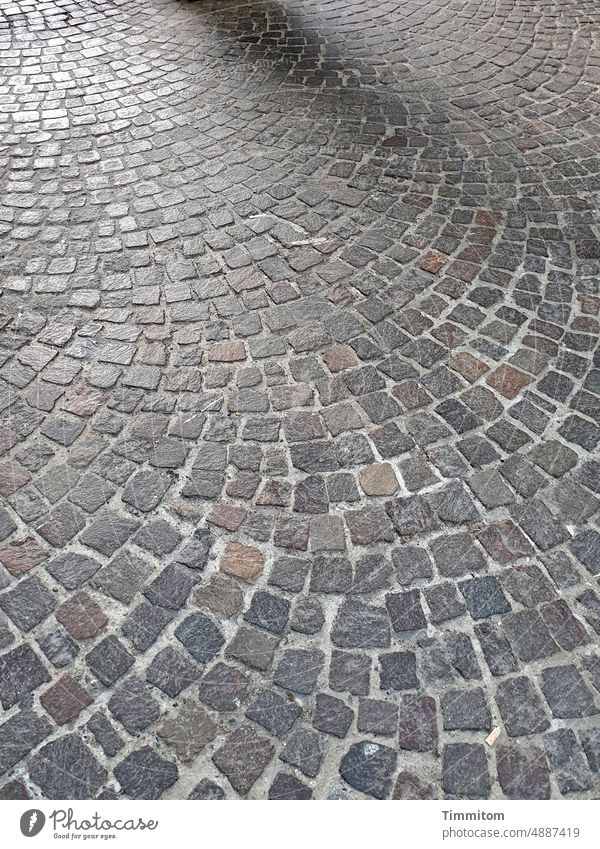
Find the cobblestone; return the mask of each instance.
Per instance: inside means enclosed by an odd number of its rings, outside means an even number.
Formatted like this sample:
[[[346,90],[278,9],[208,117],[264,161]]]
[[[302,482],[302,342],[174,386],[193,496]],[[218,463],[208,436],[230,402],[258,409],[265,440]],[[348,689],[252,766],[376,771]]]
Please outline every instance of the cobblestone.
[[[593,0],[490,4],[466,0],[455,15],[442,0],[293,4],[129,0],[46,4],[0,0],[0,495],[0,797],[85,798],[586,798],[600,793],[598,718],[600,413],[598,170],[598,11]],[[482,743],[494,723],[502,733],[494,749]]]

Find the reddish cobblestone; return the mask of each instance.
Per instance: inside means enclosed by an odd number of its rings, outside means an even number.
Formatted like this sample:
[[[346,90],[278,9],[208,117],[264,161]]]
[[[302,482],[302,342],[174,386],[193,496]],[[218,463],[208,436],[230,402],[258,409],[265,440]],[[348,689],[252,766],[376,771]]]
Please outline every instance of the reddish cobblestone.
[[[40,700],[42,705],[58,725],[63,725],[73,720],[87,707],[93,703],[93,698],[80,684],[68,675],[63,675],[55,684],[41,695]]]
[[[60,606],[56,612],[57,619],[75,639],[80,640],[95,637],[107,624],[108,618],[96,602],[90,596],[83,592],[79,592],[66,602]]]
[[[241,578],[250,583],[255,583],[263,571],[265,559],[263,554],[256,548],[236,542],[228,543],[223,556],[220,562],[220,569],[228,574]]]

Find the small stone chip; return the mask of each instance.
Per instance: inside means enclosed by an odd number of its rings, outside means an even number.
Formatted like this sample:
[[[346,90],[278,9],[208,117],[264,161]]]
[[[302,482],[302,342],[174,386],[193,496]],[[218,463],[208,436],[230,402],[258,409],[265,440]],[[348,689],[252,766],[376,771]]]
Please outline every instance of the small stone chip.
[[[499,726],[495,726],[489,734],[485,739],[485,742],[488,746],[493,747],[501,735],[501,730]]]

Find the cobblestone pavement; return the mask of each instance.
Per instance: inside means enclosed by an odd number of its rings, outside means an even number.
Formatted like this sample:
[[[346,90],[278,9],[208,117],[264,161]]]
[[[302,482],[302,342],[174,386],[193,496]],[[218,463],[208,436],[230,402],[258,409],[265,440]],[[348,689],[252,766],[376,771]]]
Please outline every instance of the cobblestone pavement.
[[[599,397],[600,11],[596,0],[344,0],[233,3],[228,0],[0,0],[0,494],[0,798],[535,798],[600,796]]]

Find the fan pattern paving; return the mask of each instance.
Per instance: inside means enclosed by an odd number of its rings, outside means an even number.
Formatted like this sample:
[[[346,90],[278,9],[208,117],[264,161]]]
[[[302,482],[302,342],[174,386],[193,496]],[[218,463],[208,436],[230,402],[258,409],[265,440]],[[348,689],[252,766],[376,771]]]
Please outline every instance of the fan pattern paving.
[[[0,798],[524,798],[597,797],[600,790],[600,549],[599,516],[600,310],[600,13],[596,0],[343,0],[235,3],[230,0],[0,0]],[[496,725],[501,734],[493,746],[484,741]]]

